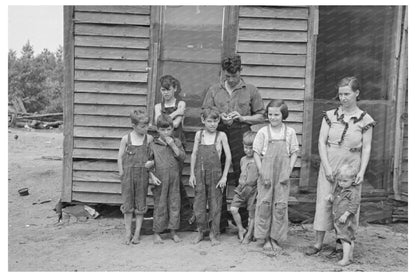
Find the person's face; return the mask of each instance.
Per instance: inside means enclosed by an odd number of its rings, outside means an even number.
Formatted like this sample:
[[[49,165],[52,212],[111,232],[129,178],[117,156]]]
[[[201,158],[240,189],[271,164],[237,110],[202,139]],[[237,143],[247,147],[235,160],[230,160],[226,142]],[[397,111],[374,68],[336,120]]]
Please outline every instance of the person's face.
[[[240,71],[238,71],[235,73],[234,74],[227,71],[224,71],[224,75],[225,79],[230,87],[232,88],[239,84],[241,78],[240,75]]]
[[[282,114],[280,108],[281,107],[269,107],[268,110],[268,117],[269,121],[272,126],[277,126],[282,123]]]
[[[143,135],[147,133],[148,125],[147,123],[140,122],[136,124],[132,123],[133,130],[139,135]]]
[[[176,93],[176,88],[172,86],[170,86],[169,89],[162,87],[160,89],[162,96],[165,100],[169,100],[173,98],[174,96],[175,91]]]
[[[354,180],[353,179],[351,176],[346,176],[341,174],[337,179],[338,183],[339,186],[343,188],[347,188],[351,186]]]
[[[157,129],[159,136],[163,139],[165,137],[170,137],[172,136],[173,128],[170,126],[165,128],[160,127]]]
[[[210,117],[206,119],[201,118],[202,123],[205,125],[205,128],[207,131],[212,133],[215,132],[218,126],[220,119],[214,119]]]
[[[339,87],[338,91],[338,95],[341,103],[344,107],[349,107],[352,105],[356,105],[356,100],[359,93],[358,89],[355,93],[350,87],[351,86],[342,86],[344,87]]]
[[[246,156],[250,158],[253,157],[254,151],[253,152],[253,147],[248,145],[244,145],[246,144],[242,145],[244,146],[244,152],[246,155]]]

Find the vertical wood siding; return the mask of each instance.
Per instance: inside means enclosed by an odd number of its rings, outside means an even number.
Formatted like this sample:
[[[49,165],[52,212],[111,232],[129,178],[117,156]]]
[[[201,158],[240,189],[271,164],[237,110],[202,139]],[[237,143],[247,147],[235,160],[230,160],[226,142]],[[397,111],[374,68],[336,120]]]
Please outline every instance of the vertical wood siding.
[[[308,30],[309,7],[280,7],[242,6],[239,12],[239,31],[237,45],[237,52],[241,55],[243,66],[242,76],[245,81],[258,87],[266,105],[273,99],[284,99],[289,109],[289,116],[286,121],[287,125],[295,129],[300,145],[302,141],[303,113],[304,107],[305,81],[307,54]],[[300,156],[296,162],[295,168],[291,176],[292,191],[296,191],[299,182],[300,172]]]
[[[73,144],[72,201],[103,203],[121,203],[121,189],[118,174],[117,161],[117,154],[121,137],[131,130],[129,113],[133,108],[146,107],[147,98],[150,22],[150,7],[134,6],[75,6],[73,18],[74,38],[74,95],[73,99],[74,111]]]

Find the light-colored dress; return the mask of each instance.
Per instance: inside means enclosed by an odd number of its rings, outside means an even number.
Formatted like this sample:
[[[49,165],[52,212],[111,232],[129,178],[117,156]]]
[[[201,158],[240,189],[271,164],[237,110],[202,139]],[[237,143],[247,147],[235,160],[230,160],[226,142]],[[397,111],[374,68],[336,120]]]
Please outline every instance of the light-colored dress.
[[[347,120],[342,110],[342,106],[326,112],[325,111],[323,116],[329,126],[328,136],[326,145],[328,160],[334,175],[340,166],[346,163],[355,167],[358,172],[361,162],[361,154],[363,134],[370,128],[374,127],[376,123],[371,116],[364,111],[359,110]],[[318,177],[316,207],[314,222],[314,229],[318,231],[329,231],[333,229],[332,207],[332,203],[325,199],[332,191],[331,183],[326,178],[324,169],[321,163]],[[356,222],[358,223],[359,210],[356,214]],[[361,186],[359,186],[359,192],[361,195]]]

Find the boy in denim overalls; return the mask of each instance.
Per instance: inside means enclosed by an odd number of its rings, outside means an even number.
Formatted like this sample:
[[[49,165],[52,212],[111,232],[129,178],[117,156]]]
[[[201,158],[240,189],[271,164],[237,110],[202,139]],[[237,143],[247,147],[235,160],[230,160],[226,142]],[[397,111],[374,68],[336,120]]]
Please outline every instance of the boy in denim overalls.
[[[219,233],[221,213],[222,197],[223,190],[226,184],[227,176],[231,161],[231,153],[225,133],[216,130],[220,119],[219,111],[215,108],[205,108],[201,114],[201,121],[206,127],[195,134],[193,151],[191,157],[191,169],[189,182],[191,187],[195,188],[194,209],[198,231],[198,234],[192,243],[197,243],[203,239],[204,229],[210,224],[210,239],[213,246],[221,243],[218,239]],[[220,157],[223,149],[226,157],[224,170],[222,173]],[[206,209],[208,204],[209,211],[208,219]]]
[[[154,160],[155,176],[151,176],[154,184],[157,185],[153,188],[154,204],[153,222],[154,240],[155,245],[163,243],[160,233],[169,228],[174,242],[179,242],[182,240],[176,235],[176,230],[179,229],[180,219],[180,208],[181,204],[180,195],[180,163],[184,161],[185,157],[185,152],[179,139],[172,137],[173,127],[173,122],[170,116],[162,113],[157,120],[157,129],[159,137],[150,144],[150,155]]]
[[[126,228],[125,243],[128,244],[132,243],[135,244],[139,243],[140,237],[140,232],[144,215],[147,210],[146,199],[148,188],[148,179],[149,181],[148,169],[152,166],[152,162],[148,161],[149,155],[149,151],[148,144],[153,141],[153,137],[147,134],[147,130],[149,119],[146,113],[140,110],[135,110],[130,113],[133,131],[122,137],[118,155],[118,165],[121,182],[121,186],[122,190],[121,194],[123,203],[120,208],[124,215],[125,227]],[[131,235],[131,227],[133,216],[133,212],[136,216],[136,227],[133,238]]]

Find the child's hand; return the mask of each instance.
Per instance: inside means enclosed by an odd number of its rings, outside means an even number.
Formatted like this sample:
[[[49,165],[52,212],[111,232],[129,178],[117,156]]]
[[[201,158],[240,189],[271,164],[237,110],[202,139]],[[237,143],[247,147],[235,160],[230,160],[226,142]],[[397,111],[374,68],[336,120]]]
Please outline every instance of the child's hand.
[[[152,173],[150,173],[150,176],[152,181],[156,186],[160,186],[161,185],[161,181]]]
[[[330,194],[324,199],[330,202],[333,202],[334,198],[332,194]]]
[[[174,139],[172,137],[166,136],[167,137],[164,137],[165,141],[168,145],[172,145],[170,144],[174,143]]]
[[[196,182],[196,180],[195,175],[190,175],[189,181],[189,185],[193,188],[195,188]]]
[[[338,220],[339,222],[344,223],[345,223],[350,213],[349,212],[345,212]]]
[[[225,177],[223,177],[223,179],[222,177],[216,186],[216,188],[221,188],[223,190],[226,185],[227,178]]]
[[[229,126],[232,125],[233,121],[232,117],[228,114],[224,113],[223,112],[220,116],[223,123],[224,124]]]
[[[152,159],[151,161],[147,161],[145,164],[145,168],[149,169],[153,167],[154,166],[154,162]]]

